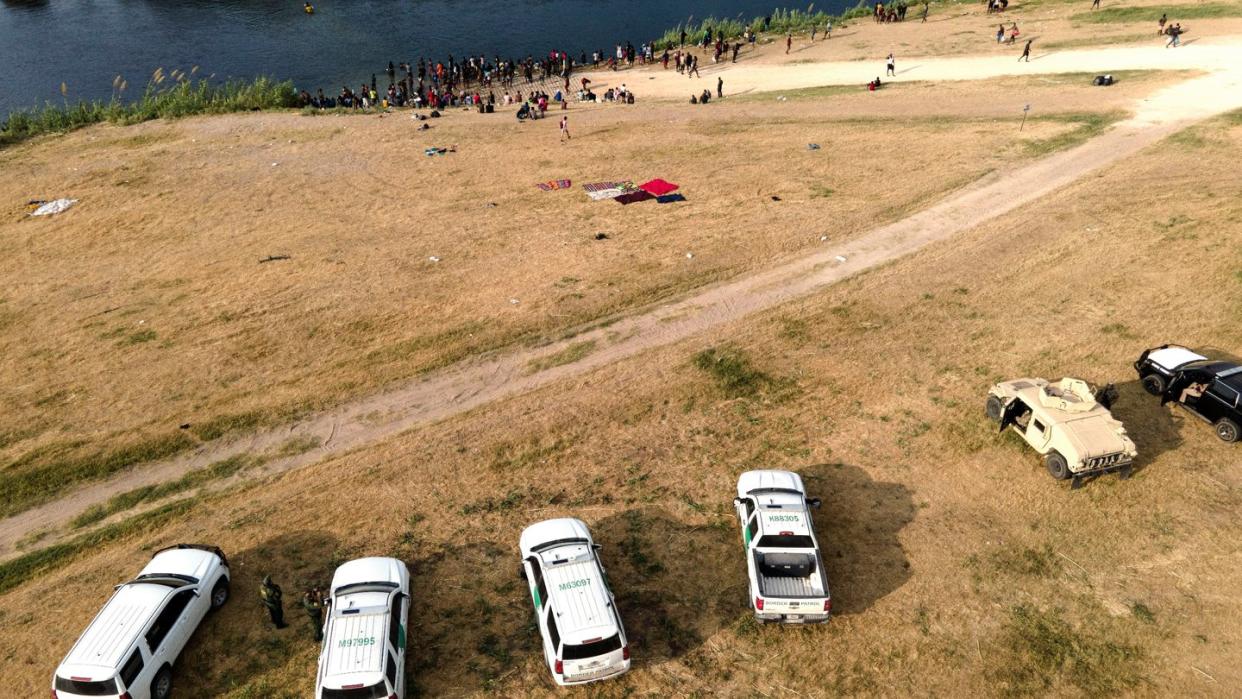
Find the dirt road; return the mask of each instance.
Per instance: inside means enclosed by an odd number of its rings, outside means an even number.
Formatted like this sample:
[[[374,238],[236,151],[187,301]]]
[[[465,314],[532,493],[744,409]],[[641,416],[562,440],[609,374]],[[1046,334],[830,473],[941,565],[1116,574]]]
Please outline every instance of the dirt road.
[[[870,61],[760,62],[701,66],[702,78],[689,79],[671,69],[649,71],[649,75],[629,76],[628,86],[642,98],[685,98],[706,88],[715,93],[716,76],[724,78],[726,95],[764,91],[794,90],[829,85],[858,85],[862,91],[866,83],[878,76],[883,82],[981,80],[1005,76],[1088,72],[1105,73],[1127,70],[1227,70],[1242,59],[1242,46],[1232,37],[1214,37],[1175,49],[1165,49],[1161,43],[1145,46],[1043,52],[1035,42],[1030,62],[1019,63],[1020,45],[1011,54],[936,58],[896,56],[896,77],[886,77],[884,55]]]
[[[582,375],[593,369],[724,326],[750,314],[769,309],[1003,215],[1139,151],[1192,122],[1242,106],[1242,45],[1197,47],[1197,59],[1211,62],[1192,66],[1179,51],[1176,67],[1218,71],[1161,90],[1135,106],[1135,115],[1090,142],[1004,174],[988,178],[919,213],[842,244],[828,243],[819,251],[767,271],[703,290],[695,295],[546,346],[463,363],[397,389],[360,400],[306,420],[245,439],[211,445],[185,457],[148,465],[70,492],[61,499],[0,522],[0,556],[13,556],[16,542],[30,533],[60,526],[85,509],[131,489],[172,480],[194,469],[236,454],[270,451],[294,437],[313,437],[322,444],[317,450],[268,462],[262,472],[273,473],[297,468],[511,396]],[[1117,58],[1101,70],[1152,66],[1162,54],[1159,48],[1065,53],[1052,73],[1096,64],[1101,54]],[[925,79],[979,78],[1016,72],[1014,63],[994,67],[995,59],[947,59],[928,62],[918,69]],[[754,67],[729,79],[735,83],[779,78],[785,86],[824,84],[827,78],[813,66]],[[594,350],[581,359],[539,371],[531,371],[532,362],[556,355],[572,345],[592,341]],[[54,543],[51,535],[38,545]]]

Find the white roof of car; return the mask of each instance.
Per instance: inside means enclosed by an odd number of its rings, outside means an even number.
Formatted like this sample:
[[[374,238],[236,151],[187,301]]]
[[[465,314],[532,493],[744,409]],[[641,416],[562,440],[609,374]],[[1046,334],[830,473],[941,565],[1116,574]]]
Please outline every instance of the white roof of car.
[[[124,656],[142,632],[146,624],[175,589],[166,585],[143,583],[130,583],[119,588],[83,633],[64,660],[61,666],[90,667],[106,670],[101,676],[94,676],[95,679],[105,679],[114,675]],[[79,677],[85,673],[75,672]]]
[[[737,486],[738,496],[743,497],[756,490],[794,490],[805,495],[805,490],[802,480],[798,474],[789,471],[777,470],[754,470],[745,472],[739,477]]]
[[[367,557],[346,562],[337,568],[332,579],[331,590],[334,591],[343,586],[357,583],[384,582],[394,583],[404,592],[408,593],[408,569],[404,562],[394,558],[382,557]]]
[[[384,667],[390,610],[387,594],[375,592],[348,594],[336,601],[340,606],[343,599],[354,602],[354,607],[334,608],[324,644],[325,665],[324,684],[336,689],[349,684],[374,684],[380,680]]]
[[[530,556],[533,548],[554,541],[572,539],[584,539],[589,542],[593,541],[585,523],[575,518],[562,518],[542,521],[525,528],[520,536],[520,547],[523,559]]]
[[[161,575],[168,574],[188,575],[201,581],[217,563],[218,559],[216,555],[210,551],[190,548],[170,549],[157,553],[140,572],[139,576],[151,574]]]
[[[618,632],[611,607],[612,602],[591,547],[579,544],[555,548],[541,555],[544,560],[544,577],[549,597],[548,604],[552,607],[560,634],[565,643],[577,644],[589,639],[605,638]],[[554,565],[549,559],[565,561]]]
[[[1182,365],[1192,361],[1199,361],[1207,358],[1183,347],[1172,346],[1152,351],[1148,356],[1148,360],[1168,370],[1173,370]]]

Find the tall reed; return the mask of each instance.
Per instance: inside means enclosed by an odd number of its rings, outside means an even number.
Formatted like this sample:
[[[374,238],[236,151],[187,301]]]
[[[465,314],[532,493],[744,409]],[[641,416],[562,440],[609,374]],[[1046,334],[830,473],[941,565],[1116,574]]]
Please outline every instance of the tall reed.
[[[162,69],[155,71],[140,98],[130,102],[122,101],[122,94],[127,84],[119,77],[113,83],[113,97],[107,101],[86,101],[70,102],[67,97],[67,86],[62,85],[63,104],[46,103],[40,107],[12,112],[0,126],[0,145],[7,145],[41,134],[66,132],[103,121],[119,124],[132,124],[159,118],[176,118],[199,114],[213,114],[293,107],[297,105],[297,95],[292,82],[260,77],[252,80],[213,83],[208,79],[192,79],[197,69],[188,73],[176,71],[167,74]]]

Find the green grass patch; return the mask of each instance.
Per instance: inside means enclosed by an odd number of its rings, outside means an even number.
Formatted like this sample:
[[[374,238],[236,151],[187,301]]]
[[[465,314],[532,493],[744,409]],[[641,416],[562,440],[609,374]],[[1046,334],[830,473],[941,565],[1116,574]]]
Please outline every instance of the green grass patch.
[[[177,480],[155,485],[141,487],[112,497],[105,504],[92,506],[70,521],[73,528],[81,528],[100,521],[118,512],[122,512],[142,503],[157,500],[198,487],[215,480],[226,478],[235,474],[244,468],[261,463],[256,459],[247,455],[236,455],[188,473]]]
[[[157,334],[155,330],[147,329],[129,335],[118,342],[117,346],[122,347],[145,343],[157,339]]]
[[[1041,610],[1025,603],[1010,608],[1001,639],[1002,651],[997,659],[996,679],[1000,693],[1010,696],[1044,695],[1060,681],[1072,685],[1088,697],[1119,694],[1135,687],[1143,681],[1142,668],[1143,650],[1136,646],[1118,642],[1105,637],[1110,625],[1090,624],[1077,629],[1064,619],[1060,610]]]
[[[991,556],[991,562],[998,571],[1013,575],[1046,578],[1058,575],[1061,571],[1061,564],[1051,547],[1046,544],[1040,548],[1022,547],[1011,547],[995,552]]]
[[[1242,17],[1242,4],[1205,3],[1201,4],[1158,5],[1142,7],[1112,7],[1096,11],[1080,13],[1070,16],[1071,21],[1091,24],[1110,23],[1149,22],[1154,26],[1162,14],[1166,14],[1173,21],[1181,22],[1194,19]]]
[[[664,32],[655,42],[656,51],[662,51],[666,48],[675,48],[680,45],[682,30],[687,34],[686,44],[701,43],[705,33],[710,31],[713,41],[721,32],[727,40],[739,39],[748,28],[757,33],[780,34],[809,32],[813,25],[822,31],[829,18],[834,22],[834,29],[841,28],[846,20],[870,15],[872,10],[861,1],[859,4],[836,15],[814,10],[814,4],[809,5],[806,10],[778,8],[769,14],[770,21],[765,31],[764,26],[764,16],[755,17],[749,21],[743,20],[740,12],[735,18],[718,18],[709,16],[696,23],[693,16],[677,26]]]
[[[697,353],[693,360],[694,366],[709,375],[728,398],[750,397],[755,395],[772,383],[772,378],[765,373],[755,368],[748,356],[738,348],[726,346],[718,348],[710,348]]]
[[[12,112],[0,125],[0,146],[12,144],[38,135],[67,132],[93,124],[107,122],[124,125],[133,124],[160,118],[170,119],[199,114],[213,114],[293,107],[297,102],[297,94],[291,81],[279,82],[263,77],[248,81],[233,81],[217,84],[176,71],[169,75],[158,69],[141,96],[132,102],[122,101],[125,84],[118,82],[113,100],[70,103],[66,97],[60,105],[49,103],[37,108]]]
[[[597,344],[596,340],[590,340],[573,343],[561,351],[548,356],[532,360],[527,367],[528,373],[534,373],[558,366],[574,363],[584,358],[595,351]]]
[[[1153,32],[1097,37],[1084,37],[1048,42],[1040,42],[1039,48],[1045,50],[1053,50],[1145,42],[1153,42],[1160,38]]]
[[[184,499],[134,517],[81,535],[63,543],[53,545],[0,563],[0,595],[26,582],[34,577],[43,575],[67,565],[84,552],[97,550],[101,547],[134,535],[155,531],[187,513],[194,505],[193,499]]]
[[[248,431],[252,430],[267,423],[268,419],[267,413],[255,410],[247,412],[223,415],[211,419],[205,422],[192,425],[189,430],[202,441],[211,441],[217,439],[227,434]]]
[[[193,447],[195,442],[186,434],[178,432],[157,437],[114,449],[82,453],[85,442],[72,442],[50,445],[33,451],[11,463],[0,472],[0,516],[7,517],[56,498],[63,493],[66,487],[87,480],[104,478],[137,464],[167,458]]]
[[[1067,149],[1085,142],[1101,133],[1114,123],[1122,118],[1123,114],[1118,111],[1108,113],[1077,113],[1050,115],[1031,118],[1030,122],[1052,121],[1060,123],[1067,122],[1077,124],[1076,128],[1071,129],[1050,138],[1033,140],[1024,142],[1023,146],[1028,156],[1040,156]]]
[[[320,447],[322,443],[318,437],[306,435],[291,438],[282,443],[275,451],[269,455],[273,458],[282,458],[296,456],[303,454]]]

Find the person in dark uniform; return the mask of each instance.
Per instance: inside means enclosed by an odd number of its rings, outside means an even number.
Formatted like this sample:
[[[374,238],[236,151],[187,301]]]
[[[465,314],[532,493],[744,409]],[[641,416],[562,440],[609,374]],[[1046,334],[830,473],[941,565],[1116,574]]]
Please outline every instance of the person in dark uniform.
[[[722,99],[723,95],[723,78],[718,76],[717,86],[716,87],[717,97]]]
[[[323,593],[318,587],[306,589],[302,599],[302,605],[306,613],[313,632],[314,640],[321,643],[323,639]]]
[[[273,582],[272,577],[269,575],[264,578],[260,588],[260,596],[263,603],[269,612],[270,618],[276,629],[282,629],[287,626],[283,618],[283,593],[279,585]]]

